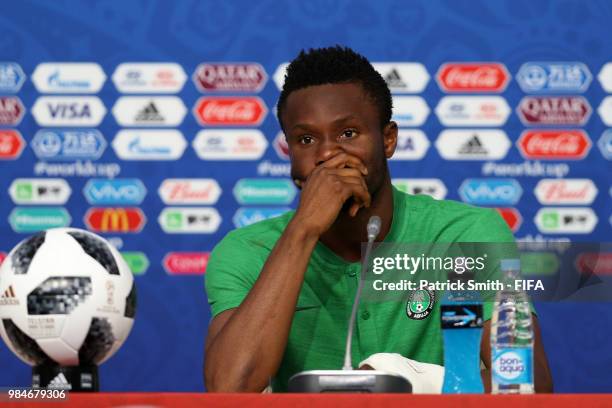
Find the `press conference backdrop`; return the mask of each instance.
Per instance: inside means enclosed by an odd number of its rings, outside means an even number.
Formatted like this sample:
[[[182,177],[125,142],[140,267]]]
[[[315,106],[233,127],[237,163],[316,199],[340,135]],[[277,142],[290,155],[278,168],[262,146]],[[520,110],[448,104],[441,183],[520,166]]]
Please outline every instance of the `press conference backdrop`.
[[[102,391],[202,391],[203,344],[210,316],[203,285],[208,253],[228,231],[295,207],[298,194],[290,181],[287,153],[274,112],[285,65],[302,48],[346,44],[378,64],[394,94],[395,119],[400,125],[399,149],[390,165],[395,184],[406,191],[498,208],[520,240],[607,241],[611,234],[612,95],[612,44],[609,40],[612,3],[605,1],[273,1],[25,1],[0,3],[0,195],[0,251],[7,252],[20,240],[41,228],[69,225],[101,233],[121,249],[137,277],[138,307],[134,329],[122,349],[101,368]],[[612,391],[612,359],[608,339],[612,337],[612,309],[609,304],[538,304],[540,318],[557,392]],[[1,345],[0,385],[29,385],[29,369]]]

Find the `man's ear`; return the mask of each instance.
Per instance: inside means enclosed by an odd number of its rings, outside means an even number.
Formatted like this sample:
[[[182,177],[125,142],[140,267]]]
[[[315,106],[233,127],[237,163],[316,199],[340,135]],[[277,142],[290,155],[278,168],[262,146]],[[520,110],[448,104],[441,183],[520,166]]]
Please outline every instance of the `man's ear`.
[[[397,145],[398,131],[398,127],[395,121],[391,121],[383,128],[383,138],[385,155],[387,159],[391,158],[395,151]]]

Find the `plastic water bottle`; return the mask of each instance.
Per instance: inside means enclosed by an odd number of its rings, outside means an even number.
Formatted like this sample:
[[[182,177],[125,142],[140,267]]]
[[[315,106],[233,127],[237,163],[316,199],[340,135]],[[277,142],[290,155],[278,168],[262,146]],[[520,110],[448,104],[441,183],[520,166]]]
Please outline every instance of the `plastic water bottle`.
[[[492,393],[497,394],[528,394],[534,392],[533,377],[533,333],[531,312],[527,296],[524,292],[514,289],[514,280],[520,277],[520,259],[503,259],[501,263],[501,269],[506,286],[512,285],[505,290],[497,292],[494,305],[491,328]]]
[[[480,372],[480,348],[483,322],[482,303],[477,292],[457,290],[459,291],[447,291],[442,298],[441,309],[441,325],[443,334],[444,350],[444,361],[445,371],[442,392],[446,394],[469,393],[483,393],[484,389]]]

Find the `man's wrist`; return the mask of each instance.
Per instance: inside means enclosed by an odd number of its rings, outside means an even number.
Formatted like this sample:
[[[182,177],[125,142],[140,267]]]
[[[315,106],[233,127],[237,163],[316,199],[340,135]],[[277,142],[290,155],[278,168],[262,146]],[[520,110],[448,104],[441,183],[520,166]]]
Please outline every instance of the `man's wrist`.
[[[319,240],[321,233],[317,228],[306,221],[296,214],[292,219],[287,226],[286,231],[295,236],[300,240],[306,243],[314,241],[315,243]]]

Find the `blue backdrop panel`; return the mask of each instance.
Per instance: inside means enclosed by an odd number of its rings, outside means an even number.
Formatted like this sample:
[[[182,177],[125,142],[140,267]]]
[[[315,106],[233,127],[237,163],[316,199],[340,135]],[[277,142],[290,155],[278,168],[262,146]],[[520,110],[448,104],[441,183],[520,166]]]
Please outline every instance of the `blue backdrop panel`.
[[[589,121],[583,127],[593,143],[586,160],[569,160],[567,178],[589,178],[599,191],[591,207],[599,221],[589,234],[546,234],[538,230],[533,218],[542,207],[533,191],[541,177],[517,176],[524,193],[516,206],[524,220],[516,232],[517,238],[544,239],[569,238],[576,241],[609,241],[611,229],[610,164],[596,144],[607,127],[596,109],[607,94],[596,76],[612,56],[609,28],[612,20],[612,4],[608,1],[526,1],[522,0],[384,1],[200,1],[43,1],[0,1],[0,61],[19,63],[27,78],[18,94],[27,112],[22,122],[9,128],[19,129],[27,145],[18,159],[0,162],[0,251],[7,252],[28,234],[15,232],[7,218],[16,205],[7,191],[15,178],[47,177],[36,173],[41,161],[29,145],[37,131],[43,128],[31,114],[34,103],[42,95],[31,80],[35,68],[43,62],[96,62],[108,77],[98,94],[108,111],[98,128],[109,146],[94,163],[117,163],[120,171],[117,177],[141,179],[148,192],[140,207],[148,219],[142,231],[134,234],[104,233],[124,251],[143,251],[151,264],[144,274],[135,277],[138,288],[138,307],[134,329],[122,349],[101,368],[101,388],[105,391],[203,391],[203,347],[210,315],[205,296],[202,274],[174,275],[163,270],[163,256],[172,251],[207,252],[234,226],[232,219],[241,205],[231,191],[238,180],[247,177],[287,177],[267,171],[260,164],[284,166],[288,163],[277,154],[272,144],[280,129],[272,111],[279,93],[272,78],[279,65],[288,61],[302,49],[344,43],[377,62],[421,62],[432,77],[421,94],[431,111],[425,122],[417,127],[425,133],[431,145],[421,160],[391,162],[393,178],[441,178],[447,188],[447,199],[460,200],[458,188],[466,178],[487,177],[482,161],[445,161],[433,144],[444,127],[433,111],[444,94],[434,79],[440,65],[453,61],[493,61],[505,64],[512,77],[502,96],[513,110],[503,128],[512,144],[503,163],[521,163],[525,161],[514,144],[525,127],[514,111],[525,94],[515,79],[523,63],[542,61],[582,62],[594,76],[586,91],[568,93],[586,97],[594,111]],[[178,128],[188,143],[180,161],[129,161],[120,159],[110,144],[121,127],[110,110],[121,95],[110,79],[119,64],[127,62],[177,62],[189,77],[178,95],[189,111]],[[202,62],[254,62],[262,65],[270,78],[261,91],[246,94],[261,97],[270,112],[258,128],[270,144],[260,159],[228,162],[200,160],[191,144],[202,127],[190,111],[202,95],[190,77]],[[612,390],[612,354],[606,340],[612,337],[612,309],[609,304],[537,305],[557,392],[603,392]],[[214,206],[223,220],[214,233],[172,234],[164,232],[156,219],[166,206],[156,191],[165,178],[215,178],[223,191]],[[0,345],[0,386],[28,386],[31,371],[4,347]],[[72,216],[72,226],[86,228],[84,217],[91,206],[81,192],[91,177],[58,175],[69,182],[73,194],[64,206]],[[297,198],[286,206],[295,206]]]

